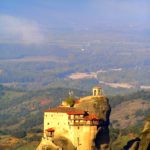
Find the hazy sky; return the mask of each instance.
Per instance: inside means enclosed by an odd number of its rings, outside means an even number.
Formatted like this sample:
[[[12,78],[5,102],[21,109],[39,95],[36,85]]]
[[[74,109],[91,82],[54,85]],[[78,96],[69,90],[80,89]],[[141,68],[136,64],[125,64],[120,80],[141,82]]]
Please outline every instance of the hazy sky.
[[[101,25],[106,25],[111,26],[115,28],[122,26],[126,27],[127,26],[137,26],[141,28],[149,28],[150,24],[150,1],[146,0],[0,0],[0,40],[10,40],[15,39],[31,43],[44,41],[46,37],[43,32],[45,30],[52,27],[57,28],[69,28],[69,27],[82,29],[86,28],[90,28],[101,27]]]

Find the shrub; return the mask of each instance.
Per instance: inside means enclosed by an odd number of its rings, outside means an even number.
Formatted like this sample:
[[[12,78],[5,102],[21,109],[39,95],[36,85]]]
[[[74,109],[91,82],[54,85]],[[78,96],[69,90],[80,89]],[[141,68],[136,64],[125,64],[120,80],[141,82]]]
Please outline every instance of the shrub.
[[[25,131],[23,130],[14,130],[16,131],[11,131],[11,133],[10,134],[15,137],[19,138],[23,138],[27,135]]]

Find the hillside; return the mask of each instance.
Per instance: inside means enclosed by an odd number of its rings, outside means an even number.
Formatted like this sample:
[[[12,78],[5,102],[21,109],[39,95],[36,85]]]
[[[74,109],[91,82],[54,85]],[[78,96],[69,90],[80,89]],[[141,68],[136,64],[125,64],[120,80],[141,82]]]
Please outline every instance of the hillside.
[[[1,91],[0,104],[1,102],[0,109],[0,123],[1,125],[0,130],[9,130],[20,128],[21,129],[26,129],[31,128],[37,125],[40,125],[43,121],[43,110],[44,110],[50,107],[53,107],[59,104],[64,98],[68,96],[69,90],[70,89],[59,88],[53,89],[49,89],[37,91],[25,92],[27,91],[18,90],[7,88],[2,88]],[[73,90],[75,95],[82,96],[86,94],[87,92],[77,90]]]
[[[42,123],[42,115],[43,115],[42,111],[47,108],[51,107],[55,107],[57,105],[61,103],[61,101],[67,97],[69,92],[69,89],[61,88],[51,88],[43,90],[37,91],[30,91],[30,92],[22,90],[10,88],[5,87],[1,86],[0,91],[0,104],[1,102],[0,109],[0,116],[1,130],[4,129],[9,129],[9,126],[14,129],[18,127],[24,128],[26,129],[31,127]],[[137,124],[139,120],[143,120],[149,114],[150,108],[150,92],[146,91],[141,91],[134,93],[126,95],[124,95],[108,96],[112,109],[111,121],[113,124],[113,126],[120,125],[117,127],[123,127],[135,125]],[[73,90],[75,95],[79,97],[81,97],[85,95],[90,95],[90,92],[88,92],[77,90]],[[33,121],[34,118],[34,123]]]
[[[125,128],[131,126],[131,127],[137,125],[141,125],[140,122],[144,120],[149,114],[150,116],[150,92],[148,91],[140,91],[129,94],[123,95],[118,95],[110,97],[110,103],[112,107],[111,120],[113,127],[121,128]]]
[[[132,139],[129,141],[128,142],[124,147],[124,149],[139,150],[149,150],[150,148],[150,118],[147,118],[145,121],[144,126],[140,134],[136,138]]]
[[[5,86],[0,86],[0,125],[1,123],[0,130],[0,149],[5,149],[12,150],[12,148],[16,150],[32,150],[36,148],[40,141],[42,136],[43,130],[42,132],[43,124],[43,112],[44,110],[49,108],[50,107],[54,107],[59,104],[64,98],[68,97],[69,89],[61,88],[53,88],[37,91],[26,91],[18,89],[3,87]],[[88,93],[84,91],[74,90],[73,90],[75,95],[82,96],[86,95]]]
[[[121,128],[126,128],[130,126],[133,126],[137,124],[142,120],[146,119],[145,118],[144,114],[146,114],[146,112],[150,111],[150,101],[140,100],[142,99],[135,99],[137,100],[132,100],[125,102],[123,102],[112,109],[112,113],[111,118],[112,124],[114,127]]]
[[[53,88],[45,89],[37,91],[28,91],[0,86],[0,125],[1,123],[0,132],[0,137],[5,139],[2,141],[0,141],[0,145],[4,145],[12,138],[18,138],[20,144],[14,143],[14,146],[19,145],[22,147],[28,144],[29,147],[32,147],[32,141],[38,142],[35,144],[35,148],[39,144],[40,138],[41,140],[42,131],[30,131],[33,129],[42,129],[43,117],[43,110],[44,110],[50,107],[54,107],[58,105],[64,98],[68,97],[69,89],[61,88]],[[134,136],[128,136],[129,133],[139,133],[139,129],[143,126],[142,122],[150,113],[150,91],[139,91],[137,92],[125,95],[108,96],[110,104],[112,108],[111,118],[110,122],[112,126],[110,130],[112,140],[115,136],[113,143],[121,143],[117,145],[123,146],[129,139]],[[82,97],[86,95],[90,95],[92,92],[80,91],[81,90],[72,89],[77,97]],[[37,132],[41,133],[37,136]]]
[[[26,138],[22,139],[23,138],[17,138],[13,136],[7,135],[0,135],[0,149],[3,150],[34,150],[37,146],[39,144],[39,140],[40,140],[42,134],[41,133],[39,137],[37,134],[36,132],[36,134],[32,134],[32,136],[30,135],[26,135]]]

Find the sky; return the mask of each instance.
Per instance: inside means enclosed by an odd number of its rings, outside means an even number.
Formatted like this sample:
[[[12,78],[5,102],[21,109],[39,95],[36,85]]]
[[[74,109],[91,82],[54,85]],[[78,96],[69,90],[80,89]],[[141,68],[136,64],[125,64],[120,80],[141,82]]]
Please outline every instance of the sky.
[[[46,38],[45,30],[47,33],[49,28],[63,29],[66,28],[75,28],[79,29],[90,28],[92,29],[104,26],[110,26],[114,28],[124,27],[131,26],[137,26],[141,28],[149,29],[150,21],[150,1],[146,0],[0,0],[0,42],[6,41],[19,41],[25,43],[40,43],[46,41],[47,37]]]

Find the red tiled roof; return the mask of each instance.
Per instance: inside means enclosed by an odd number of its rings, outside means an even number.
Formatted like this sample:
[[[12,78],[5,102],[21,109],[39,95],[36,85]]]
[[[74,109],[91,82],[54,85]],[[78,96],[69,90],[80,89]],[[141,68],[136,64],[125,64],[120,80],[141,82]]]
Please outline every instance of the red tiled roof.
[[[45,130],[49,132],[54,132],[56,130],[53,128],[49,128]]]
[[[94,114],[89,114],[88,116],[84,117],[84,120],[97,120],[98,122],[99,118]]]
[[[84,115],[86,116],[82,119],[87,120],[99,120],[99,118],[94,114],[89,114],[85,111],[72,107],[55,107],[57,108],[52,108],[45,111],[46,112],[50,112],[61,113],[65,113],[69,115]]]
[[[52,108],[44,111],[47,112],[55,112],[58,113],[56,112],[61,113],[67,113],[69,115],[81,115],[85,114],[85,111],[80,110],[72,107],[55,107],[57,108]]]
[[[70,111],[66,113],[69,115],[84,115],[86,113],[83,111]]]

